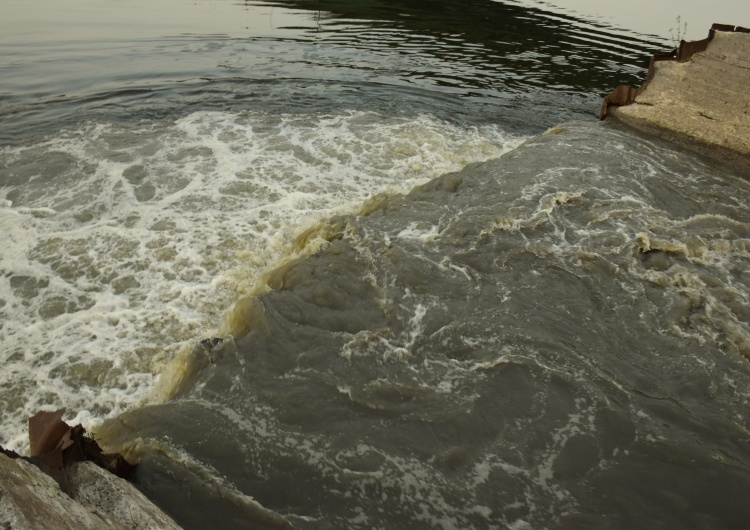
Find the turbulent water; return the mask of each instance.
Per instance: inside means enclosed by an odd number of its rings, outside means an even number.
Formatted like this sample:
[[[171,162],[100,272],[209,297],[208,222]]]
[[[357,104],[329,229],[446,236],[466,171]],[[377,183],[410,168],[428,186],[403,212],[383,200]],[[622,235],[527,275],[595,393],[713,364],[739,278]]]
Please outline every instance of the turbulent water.
[[[750,314],[748,181],[729,170],[595,116],[601,94],[622,83],[638,84],[649,56],[666,41],[530,2],[362,2],[186,3],[179,0],[116,6],[90,0],[69,9],[50,3],[43,13],[15,0],[0,25],[0,261],[1,423],[4,446],[25,449],[25,419],[39,409],[68,408],[67,420],[95,428],[101,442],[142,461],[135,481],[187,528],[743,528],[750,517],[744,497],[750,486]]]

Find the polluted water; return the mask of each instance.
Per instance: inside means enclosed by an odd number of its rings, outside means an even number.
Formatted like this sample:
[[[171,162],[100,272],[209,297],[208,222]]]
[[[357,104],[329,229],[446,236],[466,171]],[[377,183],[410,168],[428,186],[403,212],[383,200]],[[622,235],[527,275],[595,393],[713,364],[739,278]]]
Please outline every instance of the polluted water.
[[[748,181],[732,169],[613,122],[596,120],[601,96],[620,84],[639,85],[651,54],[671,47],[667,25],[659,36],[621,22],[535,2],[188,2],[172,0],[115,5],[89,0],[68,8],[44,1],[44,10],[11,0],[0,24],[0,356],[2,446],[27,451],[26,419],[38,410],[68,409],[65,421],[91,428],[102,445],[140,463],[133,482],[185,528],[515,528],[745,528],[750,515],[744,496],[750,487],[750,314]]]

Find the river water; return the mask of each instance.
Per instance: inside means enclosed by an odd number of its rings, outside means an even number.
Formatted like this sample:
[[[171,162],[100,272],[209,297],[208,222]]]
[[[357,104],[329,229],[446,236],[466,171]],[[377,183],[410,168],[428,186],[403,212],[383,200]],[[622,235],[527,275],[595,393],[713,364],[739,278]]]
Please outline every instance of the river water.
[[[0,21],[0,338],[0,419],[3,446],[25,450],[25,419],[40,409],[68,408],[67,420],[94,428],[101,443],[141,461],[136,482],[187,528],[744,528],[750,516],[745,498],[750,482],[750,273],[750,216],[744,203],[750,184],[729,169],[611,122],[595,120],[601,96],[619,84],[640,84],[651,53],[671,47],[671,31],[702,39],[716,13],[691,9],[679,23],[669,14],[662,31],[653,28],[665,6],[644,22],[615,8],[597,13],[583,0],[574,8],[539,2],[443,1],[111,2],[83,0],[69,4],[9,0]]]

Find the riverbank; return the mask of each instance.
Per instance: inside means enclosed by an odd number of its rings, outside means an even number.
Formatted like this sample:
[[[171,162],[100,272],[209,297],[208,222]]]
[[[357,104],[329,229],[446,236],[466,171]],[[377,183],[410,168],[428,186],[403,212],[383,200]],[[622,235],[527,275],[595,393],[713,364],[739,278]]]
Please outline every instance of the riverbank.
[[[647,78],[641,88],[620,87],[604,99],[600,118],[604,118],[609,114],[632,127],[664,138],[731,166],[750,176],[750,92],[746,89],[750,84],[750,30],[739,27],[714,24],[705,40],[689,42],[682,41],[678,49],[669,54],[655,55],[652,59]]]

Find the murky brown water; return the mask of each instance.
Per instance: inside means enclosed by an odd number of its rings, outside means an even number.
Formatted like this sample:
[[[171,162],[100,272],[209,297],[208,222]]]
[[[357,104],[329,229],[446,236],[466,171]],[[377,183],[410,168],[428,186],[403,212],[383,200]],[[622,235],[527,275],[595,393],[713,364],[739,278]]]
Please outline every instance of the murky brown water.
[[[69,407],[68,419],[96,427],[100,441],[142,460],[137,483],[188,528],[743,528],[750,515],[742,498],[750,483],[748,263],[750,221],[744,204],[748,183],[723,168],[595,117],[600,96],[618,84],[639,82],[649,54],[668,41],[559,10],[510,2],[214,2],[105,5],[94,0],[72,7],[11,2],[14,23],[0,22],[0,243],[0,328],[4,368],[0,386],[4,443],[23,450],[25,418],[39,408]]]

